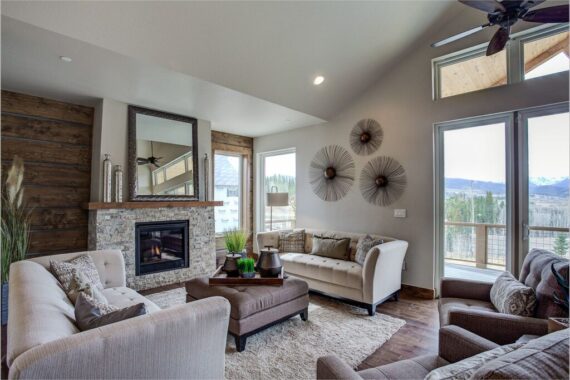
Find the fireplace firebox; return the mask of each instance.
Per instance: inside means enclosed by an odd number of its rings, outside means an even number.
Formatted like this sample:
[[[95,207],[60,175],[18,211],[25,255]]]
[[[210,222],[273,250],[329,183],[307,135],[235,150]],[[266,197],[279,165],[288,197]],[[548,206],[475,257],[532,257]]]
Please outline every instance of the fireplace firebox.
[[[159,272],[189,267],[189,252],[188,221],[169,221],[167,222],[147,222],[135,224],[135,230],[136,276]]]

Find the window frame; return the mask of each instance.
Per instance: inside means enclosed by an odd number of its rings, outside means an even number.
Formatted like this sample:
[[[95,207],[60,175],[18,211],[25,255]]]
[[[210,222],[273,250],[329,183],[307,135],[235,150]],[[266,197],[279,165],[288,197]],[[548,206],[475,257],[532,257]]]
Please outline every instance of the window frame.
[[[215,199],[215,167],[216,155],[222,155],[226,156],[237,157],[240,159],[239,166],[239,170],[240,182],[238,191],[239,205],[238,211],[239,215],[239,221],[238,228],[248,233],[250,227],[247,224],[247,208],[248,196],[247,196],[249,188],[247,179],[248,177],[247,169],[248,165],[248,158],[246,154],[222,149],[213,149],[212,154],[212,191],[211,189],[212,199]],[[214,234],[217,237],[222,237],[224,232],[218,232]]]
[[[266,205],[265,186],[265,159],[269,157],[288,154],[295,154],[295,161],[297,163],[296,148],[294,147],[271,151],[263,152],[257,154],[257,171],[256,175],[257,179],[257,199],[256,206],[257,204],[256,221],[256,232],[266,232],[265,221],[265,209]],[[297,170],[295,167],[295,178],[297,181]],[[297,193],[297,188],[295,188],[295,196]],[[295,225],[297,215],[295,212]]]
[[[524,82],[524,44],[535,40],[568,31],[569,27],[568,23],[552,25],[545,24],[516,33],[511,34],[511,38],[505,47],[506,51],[507,86],[514,83]],[[441,96],[441,76],[440,72],[442,67],[472,59],[485,54],[489,42],[481,44],[464,49],[432,59],[432,100],[438,100],[445,99],[503,86],[496,86],[454,95],[443,98]]]

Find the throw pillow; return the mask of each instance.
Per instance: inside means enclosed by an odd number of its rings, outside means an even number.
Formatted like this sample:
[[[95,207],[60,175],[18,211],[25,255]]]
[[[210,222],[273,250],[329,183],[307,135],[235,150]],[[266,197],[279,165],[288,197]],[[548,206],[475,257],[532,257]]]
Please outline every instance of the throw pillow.
[[[313,242],[311,254],[326,257],[343,260],[348,260],[349,256],[350,238],[344,238],[340,239],[328,238],[314,235],[313,238]]]
[[[279,252],[283,252],[288,253],[288,252],[297,253],[304,253],[305,237],[305,231],[303,228],[302,230],[290,231],[279,231]]]
[[[82,272],[90,283],[94,286],[102,290],[103,287],[96,267],[91,256],[85,254],[66,262],[58,261],[50,261],[50,270],[62,285],[63,289],[67,292],[70,286],[72,275],[72,269],[74,268]]]
[[[509,345],[503,346],[487,351],[481,353],[466,359],[435,369],[428,373],[424,380],[467,380],[481,367],[485,365],[486,363],[513,351],[523,346],[523,343],[515,343]]]
[[[354,261],[362,265],[363,265],[367,255],[371,248],[377,245],[385,243],[382,239],[375,240],[369,235],[360,238],[357,245]]]
[[[534,290],[518,281],[510,272],[503,272],[495,281],[490,292],[490,298],[492,303],[498,311],[502,313],[529,317],[533,316],[537,301]]]
[[[117,309],[106,313],[91,299],[83,293],[80,293],[75,306],[75,317],[78,328],[82,331],[88,330],[142,315],[147,313],[145,304],[141,303],[130,306],[123,309],[114,308]]]
[[[67,294],[74,305],[80,293],[82,292],[92,298],[101,303],[107,304],[108,302],[106,298],[102,292],[96,287],[91,284],[83,273],[75,268],[72,268],[72,276]]]

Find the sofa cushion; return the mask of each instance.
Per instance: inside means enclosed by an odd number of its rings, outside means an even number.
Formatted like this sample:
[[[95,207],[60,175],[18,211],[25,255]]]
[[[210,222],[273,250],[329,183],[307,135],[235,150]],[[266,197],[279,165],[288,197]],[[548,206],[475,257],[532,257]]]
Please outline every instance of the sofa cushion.
[[[323,237],[315,235],[313,237],[313,244],[311,254],[314,255],[326,257],[343,260],[348,260],[349,256],[350,242],[350,238],[345,238],[339,239]]]
[[[445,366],[436,369],[430,372],[425,378],[425,380],[468,380],[476,371],[487,363],[491,361],[515,350],[523,346],[525,343],[514,343],[509,345],[501,346],[491,350],[483,352],[473,356]]]
[[[34,262],[26,260],[11,264],[9,287],[9,319],[8,324],[7,363],[9,367],[18,356],[34,347],[73,335],[79,331],[74,322],[74,307],[56,278],[43,266]]]
[[[313,279],[346,287],[356,289],[362,289],[362,266],[354,262],[300,253],[289,253],[280,257],[285,271],[290,274]]]
[[[305,230],[297,230],[293,231],[279,231],[279,252],[302,252],[304,248],[305,238]]]
[[[369,234],[365,236],[360,238],[357,244],[356,249],[356,253],[353,260],[361,265],[363,265],[367,255],[370,251],[372,247],[376,246],[383,243],[383,239],[374,239]]]
[[[521,283],[509,272],[503,272],[495,281],[490,291],[490,295],[491,301],[497,310],[502,313],[529,317],[533,316],[536,305],[536,297],[533,289]]]
[[[150,313],[160,310],[158,306],[148,299],[138,293],[134,290],[130,288],[126,287],[115,287],[113,288],[109,288],[102,291],[107,299],[109,304],[115,306],[119,308],[123,308],[134,305],[140,303],[144,303],[146,307],[147,312]]]
[[[549,334],[533,340],[516,350],[500,357],[488,363],[477,370],[473,376],[474,379],[568,379],[569,367],[568,354],[569,356],[569,346],[568,342],[570,337],[569,330],[565,329],[554,333]]]
[[[481,310],[488,311],[497,312],[492,303],[490,302],[469,299],[455,298],[443,298],[439,300],[439,309],[440,327],[447,326],[449,323],[449,311],[454,308],[465,309]]]
[[[569,272],[569,260],[546,250],[536,249],[532,249],[525,259],[520,273],[519,280],[526,285],[534,289],[537,300],[537,304],[534,316],[538,318],[559,317],[566,317],[569,313],[553,302],[553,291],[561,292],[560,288],[554,276],[551,271],[551,266],[554,262],[557,271],[568,280]]]

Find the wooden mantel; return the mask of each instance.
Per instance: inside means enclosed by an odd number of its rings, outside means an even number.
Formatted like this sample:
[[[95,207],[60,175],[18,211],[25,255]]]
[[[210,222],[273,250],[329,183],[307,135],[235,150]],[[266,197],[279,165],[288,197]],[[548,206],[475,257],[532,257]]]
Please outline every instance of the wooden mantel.
[[[200,207],[223,206],[224,201],[137,201],[135,202],[123,202],[119,203],[115,202],[91,202],[82,204],[82,208],[88,210],[115,209],[132,209],[155,208],[183,208]]]

